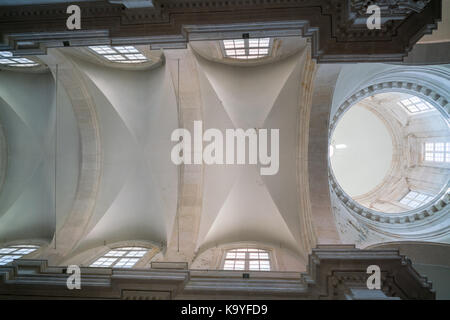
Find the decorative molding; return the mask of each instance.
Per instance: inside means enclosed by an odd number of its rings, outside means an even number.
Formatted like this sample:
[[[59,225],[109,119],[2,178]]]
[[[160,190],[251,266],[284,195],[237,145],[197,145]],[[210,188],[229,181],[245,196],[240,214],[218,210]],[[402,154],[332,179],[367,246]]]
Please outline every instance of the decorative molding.
[[[88,224],[93,214],[99,186],[102,168],[102,154],[99,127],[94,101],[85,86],[83,78],[74,61],[69,57],[60,51],[54,50],[46,57],[46,61],[53,73],[57,83],[62,85],[66,91],[70,100],[77,122],[80,139],[81,156],[80,163],[80,170],[75,198],[73,205],[63,224],[57,229],[51,245],[48,249],[48,257],[56,261],[60,261],[76,247],[87,231]],[[54,68],[58,66],[58,71]],[[56,246],[56,250],[51,248]]]
[[[389,299],[396,297],[403,299],[436,299],[431,283],[411,266],[411,261],[394,249],[382,249],[360,250],[351,245],[329,245],[316,247],[309,256],[308,273],[288,272],[228,271],[222,270],[191,270],[165,265],[165,268],[141,269],[81,268],[81,290],[68,290],[66,286],[67,275],[64,267],[49,267],[46,260],[31,260],[19,259],[6,266],[0,266],[0,298],[36,297],[41,298],[49,297],[65,299],[93,298],[98,299],[195,299],[228,298],[237,299],[251,296],[254,299],[348,299],[346,292],[356,289],[366,288],[366,282],[368,277],[367,270],[368,265],[379,265],[382,274],[381,289],[384,294],[380,299]],[[243,273],[247,273],[249,278],[243,278]]]
[[[2,191],[4,183],[5,182],[8,163],[8,152],[7,141],[4,132],[3,126],[0,118],[0,192]]]
[[[301,221],[302,248],[302,252],[308,253],[317,245],[317,236],[314,229],[313,220],[313,215],[310,190],[309,160],[309,136],[311,112],[314,88],[313,85],[317,69],[317,65],[311,58],[311,54],[309,48],[307,48],[304,67],[302,73],[299,103],[298,130],[297,134],[298,138],[297,177],[297,190],[299,198],[299,213]]]
[[[398,297],[402,299],[435,299],[435,294],[432,290],[432,286],[426,277],[421,276],[412,266],[411,260],[399,254],[398,250],[394,249],[363,250],[355,249],[353,245],[320,245],[309,255],[308,275],[304,276],[317,299],[343,299],[345,294],[350,289],[367,289],[366,283],[367,277],[366,270],[368,266],[373,264],[379,266],[381,271],[381,290],[389,297]]]
[[[396,238],[419,239],[430,239],[444,236],[450,233],[449,225],[450,205],[450,194],[448,190],[450,186],[450,181],[436,197],[427,206],[401,213],[388,213],[378,212],[367,208],[354,201],[342,188],[336,180],[330,168],[329,175],[330,185],[333,191],[349,211],[353,215],[371,228],[377,231]],[[343,115],[351,106],[365,98],[378,93],[398,91],[415,95],[433,104],[441,113],[446,121],[450,121],[450,98],[445,88],[440,88],[433,84],[427,77],[440,77],[448,86],[449,72],[434,68],[400,68],[394,72],[383,73],[374,76],[370,83],[357,90],[342,103],[332,118],[329,127],[329,137],[331,137],[338,122]]]
[[[168,242],[167,249],[164,256],[164,261],[183,261],[192,263],[195,258],[195,254],[199,233],[203,202],[203,165],[180,165],[178,171],[178,186],[177,211],[172,232]],[[166,62],[177,98],[178,116],[178,123],[180,128],[185,128],[193,132],[194,121],[203,120],[203,104],[200,93],[200,84],[198,76],[198,64],[192,51],[189,47],[188,50],[172,50],[165,53]]]
[[[361,205],[346,194],[336,181],[332,173],[329,173],[330,185],[337,196],[349,211],[366,223],[373,224],[382,229],[386,226],[408,228],[410,228],[412,223],[415,227],[422,226],[426,223],[436,222],[436,220],[441,220],[448,216],[449,211],[450,195],[446,188],[429,204],[427,206],[401,213],[385,213],[372,210]],[[416,236],[412,233],[407,235],[410,238]],[[450,232],[448,230],[444,234],[440,234],[437,236],[442,236]]]
[[[437,27],[437,21],[441,19],[441,0],[419,1],[383,1],[381,6],[383,15],[381,30],[369,30],[365,24],[368,15],[363,12],[367,1],[338,0],[264,0],[246,1],[232,0],[228,1],[210,0],[155,0],[152,7],[128,8],[122,4],[100,1],[79,3],[82,15],[82,30],[70,31],[66,30],[66,4],[11,6],[0,7],[0,36],[5,42],[0,46],[0,50],[11,50],[18,54],[44,54],[47,48],[67,45],[74,46],[117,43],[148,44],[158,47],[182,47],[190,40],[204,40],[214,38],[231,38],[236,34],[248,33],[254,37],[264,34],[268,36],[286,36],[286,32],[312,38],[312,57],[320,62],[381,61],[400,61],[420,38]],[[292,29],[292,24],[300,24],[303,26]],[[255,30],[255,23],[260,24]]]
[[[382,16],[405,15],[409,14],[413,11],[416,12],[420,12],[431,0],[421,0],[417,1],[409,0],[379,0],[375,2],[381,9]],[[366,14],[366,8],[374,2],[370,0],[351,0],[351,11],[363,16]]]
[[[308,143],[308,159],[309,191],[312,210],[312,218],[318,243],[341,243],[341,242],[333,214],[330,194],[326,192],[329,188],[328,168],[329,164],[327,160],[328,156],[328,148],[329,121],[335,87],[341,70],[341,65],[329,64],[327,65],[318,65],[313,84],[313,91],[310,114],[308,120],[309,124]]]

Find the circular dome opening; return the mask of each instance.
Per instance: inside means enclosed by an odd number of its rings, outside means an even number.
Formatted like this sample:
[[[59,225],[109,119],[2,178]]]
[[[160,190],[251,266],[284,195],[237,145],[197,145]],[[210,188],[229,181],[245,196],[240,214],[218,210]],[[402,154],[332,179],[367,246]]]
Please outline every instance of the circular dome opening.
[[[338,121],[330,139],[329,152],[331,170],[338,184],[349,197],[363,206],[376,211],[390,213],[397,213],[409,211],[426,206],[447,189],[450,176],[450,133],[448,120],[433,105],[421,98],[410,94],[397,92],[390,92],[372,95],[351,106]]]

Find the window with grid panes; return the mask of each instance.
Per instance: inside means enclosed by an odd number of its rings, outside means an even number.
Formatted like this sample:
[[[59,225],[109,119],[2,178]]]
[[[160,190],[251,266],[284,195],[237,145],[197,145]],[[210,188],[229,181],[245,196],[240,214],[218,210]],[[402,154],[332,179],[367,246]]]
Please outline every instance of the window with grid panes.
[[[116,248],[109,251],[101,257],[94,261],[90,266],[93,267],[100,267],[123,268],[132,268],[150,249],[139,247],[123,247],[121,248]]]
[[[2,65],[12,67],[34,67],[40,65],[37,62],[27,58],[23,57],[15,57],[12,52],[6,51],[0,51],[0,66]]]
[[[270,38],[255,38],[253,39],[241,39],[223,40],[223,45],[225,56],[229,58],[245,60],[262,58],[268,56],[270,53],[271,47],[271,43]]]
[[[424,160],[430,162],[450,163],[450,142],[426,142],[424,146]]]
[[[12,245],[7,247],[1,248],[0,249],[0,265],[5,265],[13,261],[29,254],[35,251],[40,247],[36,245],[28,245],[24,244],[26,245]]]
[[[433,110],[434,108],[431,104],[417,97],[413,97],[405,99],[404,99],[398,102],[399,105],[406,109],[409,113],[414,114],[420,113]]]
[[[106,59],[113,62],[124,63],[140,63],[149,61],[149,59],[141,53],[138,49],[133,46],[113,46],[102,45],[98,46],[90,46],[89,48],[96,53]]]
[[[417,208],[427,203],[433,199],[433,196],[422,193],[415,191],[409,191],[399,202],[411,208]]]
[[[271,271],[271,264],[269,251],[261,249],[249,248],[241,248],[237,249],[234,249],[227,251],[225,256],[223,270],[239,270],[262,271]]]

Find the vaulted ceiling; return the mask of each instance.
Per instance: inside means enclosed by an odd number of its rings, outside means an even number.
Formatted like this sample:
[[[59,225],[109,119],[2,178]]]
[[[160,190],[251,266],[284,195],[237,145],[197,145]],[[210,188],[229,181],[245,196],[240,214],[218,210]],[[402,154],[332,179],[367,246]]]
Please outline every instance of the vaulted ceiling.
[[[176,220],[183,184],[178,167],[171,162],[170,155],[174,144],[170,139],[172,131],[186,123],[180,123],[177,98],[184,107],[189,99],[198,99],[202,112],[197,120],[203,121],[204,130],[215,127],[225,133],[225,129],[280,128],[280,171],[274,176],[260,176],[259,165],[209,165],[203,167],[201,209],[199,224],[194,239],[196,251],[201,251],[215,245],[243,241],[253,241],[285,247],[302,254],[302,224],[297,171],[298,137],[302,85],[307,57],[305,42],[299,38],[298,45],[286,50],[282,59],[250,67],[235,66],[212,61],[190,49],[172,51],[185,54],[181,62],[194,60],[193,69],[198,76],[198,88],[189,79],[189,73],[180,74],[173,67],[177,62],[168,50],[165,64],[156,63],[145,70],[119,69],[101,63],[93,56],[76,49],[53,50],[41,58],[49,68],[38,73],[6,72],[0,75],[2,83],[2,119],[9,119],[4,127],[8,150],[8,165],[3,193],[0,239],[15,240],[37,239],[63,247],[61,255],[74,254],[109,243],[130,240],[144,240],[161,247],[168,246],[175,233],[183,242],[185,236],[176,229]],[[81,128],[90,122],[96,129],[88,134]],[[94,172],[91,162],[94,156],[99,166]],[[82,113],[84,108],[92,108],[96,113]],[[82,209],[77,209],[78,201],[83,201]],[[91,142],[96,141],[92,149],[88,149]],[[86,196],[93,201],[90,206]],[[31,85],[39,80],[39,86]],[[53,77],[57,78],[57,89]]]

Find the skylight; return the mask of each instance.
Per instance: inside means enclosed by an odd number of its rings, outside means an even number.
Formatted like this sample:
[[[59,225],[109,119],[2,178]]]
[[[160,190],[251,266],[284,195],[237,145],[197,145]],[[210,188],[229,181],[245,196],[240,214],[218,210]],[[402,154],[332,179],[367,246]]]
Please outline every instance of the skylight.
[[[114,47],[104,45],[102,46],[90,46],[89,48],[106,59],[113,62],[124,63],[140,63],[147,62],[150,60],[141,53],[138,49],[133,46],[112,46]]]
[[[432,105],[425,101],[417,97],[412,97],[410,98],[404,99],[398,102],[398,104],[406,109],[409,113],[414,114],[420,113],[433,110],[434,108]]]
[[[399,202],[411,208],[416,208],[421,206],[427,203],[433,199],[433,196],[428,195],[415,191],[409,191]]]
[[[6,51],[0,51],[0,65],[3,65],[11,67],[33,67],[39,65],[39,64],[34,61],[27,58],[19,57],[14,57],[12,52]]]
[[[229,250],[226,254],[224,265],[224,270],[240,270],[263,271],[270,271],[270,259],[269,252],[265,250],[260,249],[246,248],[237,249]]]
[[[256,38],[252,39],[241,39],[227,40],[223,40],[223,44],[225,56],[229,58],[248,60],[249,59],[256,59],[265,57],[269,55],[270,51],[270,38]]]
[[[33,245],[13,245],[8,247],[2,248],[0,248],[0,265],[5,265],[13,261],[22,257],[35,251],[39,248],[39,246]]]
[[[425,151],[424,160],[430,162],[439,162],[444,163],[442,162],[450,163],[450,142],[429,142],[425,143]]]
[[[126,268],[131,268],[148,252],[148,248],[134,247],[124,247],[122,248],[117,248],[109,251],[103,256],[99,258],[90,265],[92,267],[103,267]]]

